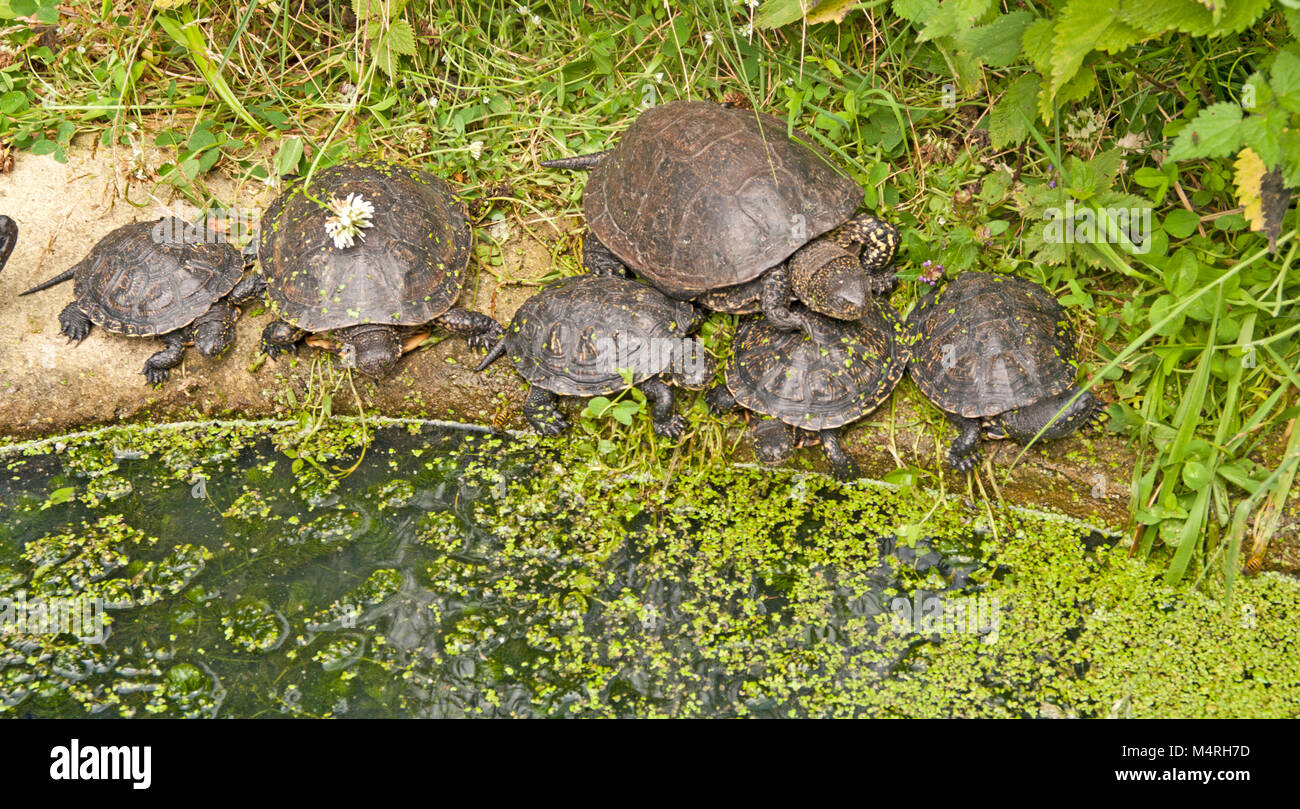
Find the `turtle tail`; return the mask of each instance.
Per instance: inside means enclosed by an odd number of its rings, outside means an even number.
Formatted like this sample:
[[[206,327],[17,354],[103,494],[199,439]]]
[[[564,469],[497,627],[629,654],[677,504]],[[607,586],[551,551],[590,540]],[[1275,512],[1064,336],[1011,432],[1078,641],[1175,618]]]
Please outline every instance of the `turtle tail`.
[[[494,346],[490,349],[485,357],[475,369],[476,373],[482,371],[488,367],[505,353],[506,347],[504,339],[499,339]]]
[[[42,291],[72,279],[75,274],[76,268],[75,266],[62,273],[24,292],[20,293],[20,297]]]
[[[540,165],[544,167],[567,170],[589,170],[595,168],[612,150],[603,151],[574,157],[544,161]]]

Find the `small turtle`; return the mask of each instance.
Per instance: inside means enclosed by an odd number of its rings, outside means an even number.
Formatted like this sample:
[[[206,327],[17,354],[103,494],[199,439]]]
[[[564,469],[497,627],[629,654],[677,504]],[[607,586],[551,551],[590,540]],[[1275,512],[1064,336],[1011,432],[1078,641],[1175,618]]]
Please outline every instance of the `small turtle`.
[[[842,320],[859,318],[873,294],[887,291],[894,283],[891,263],[899,243],[898,231],[880,218],[854,214],[865,198],[862,188],[842,174],[801,132],[788,137],[786,123],[770,115],[703,101],[677,101],[644,111],[610,151],[544,162],[545,167],[592,171],[584,192],[584,211],[590,231],[583,244],[583,264],[594,273],[624,272],[629,267],[671,298],[696,301],[710,309],[738,314],[761,311],[780,329],[805,328],[804,310],[790,307],[795,297],[813,310]]]
[[[703,387],[712,373],[712,364],[699,343],[686,337],[704,318],[691,303],[672,300],[649,286],[624,278],[589,274],[565,279],[523,302],[499,341],[476,370],[482,371],[503,354],[507,354],[520,374],[531,383],[523,414],[537,431],[555,436],[570,426],[556,407],[556,395],[588,397],[618,393],[629,387],[619,369],[632,369],[631,380],[649,399],[655,433],[670,439],[680,438],[687,426],[683,417],[673,414],[673,395],[665,378],[684,387]]]
[[[726,370],[726,383],[711,390],[706,399],[714,413],[726,412],[739,406],[768,418],[751,423],[757,457],[765,463],[780,464],[794,452],[796,437],[817,433],[834,475],[843,480],[857,476],[851,460],[839,444],[838,429],[871,413],[888,398],[906,371],[907,357],[900,340],[903,324],[887,303],[873,301],[858,321],[837,320],[814,314],[809,315],[810,334],[780,330],[763,317],[743,323],[733,343],[733,356]]]
[[[424,171],[376,159],[338,164],[318,172],[307,182],[297,181],[274,201],[263,216],[259,256],[271,304],[281,318],[263,330],[263,348],[271,357],[292,349],[305,337],[310,345],[337,351],[361,372],[376,378],[389,374],[403,353],[425,341],[432,323],[466,339],[473,348],[487,348],[500,337],[500,324],[480,313],[453,307],[465,287],[472,236],[464,204],[444,181]],[[365,205],[377,219],[360,223],[351,244],[334,236],[344,208]]]
[[[79,264],[21,294],[28,295],[74,279],[74,300],[58,315],[62,334],[79,344],[96,324],[113,333],[139,337],[159,336],[166,348],[149,357],[142,372],[150,384],[163,383],[181,360],[186,346],[194,345],[204,357],[220,356],[233,342],[235,321],[239,315],[238,305],[254,298],[262,289],[256,277],[242,278],[245,268],[239,251],[209,231],[172,217],[120,226],[103,238]]]
[[[15,248],[18,235],[18,228],[16,222],[8,216],[0,215],[0,272],[4,269],[10,256]]]
[[[1067,314],[1056,299],[1038,284],[1015,276],[968,271],[922,300],[907,322],[911,374],[919,390],[962,431],[947,453],[950,466],[959,471],[969,471],[978,461],[980,436],[991,439],[1010,438],[1023,443],[1035,438],[1058,439],[1102,417],[1102,403],[1089,392],[1075,385],[1077,370],[1077,334]]]

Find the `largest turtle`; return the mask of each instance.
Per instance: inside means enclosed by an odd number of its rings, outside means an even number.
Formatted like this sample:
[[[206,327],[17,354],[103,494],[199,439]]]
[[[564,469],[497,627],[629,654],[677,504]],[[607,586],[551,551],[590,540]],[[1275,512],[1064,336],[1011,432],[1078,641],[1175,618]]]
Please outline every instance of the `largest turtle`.
[[[15,247],[18,235],[18,228],[16,222],[8,216],[0,215],[0,272],[6,267],[7,262]]]
[[[243,278],[244,264],[240,252],[215,234],[172,217],[125,225],[105,235],[79,264],[21,294],[28,295],[74,279],[74,300],[59,313],[60,333],[79,344],[97,324],[112,333],[138,337],[160,337],[165,347],[148,359],[142,372],[152,385],[166,381],[170,370],[181,362],[185,346],[194,345],[203,356],[219,356],[233,343],[237,304],[253,299],[262,287],[256,277]]]
[[[1037,438],[1055,440],[1101,418],[1102,404],[1092,393],[1077,386],[1077,334],[1066,312],[1049,292],[1032,281],[1009,275],[973,271],[965,273],[921,301],[907,321],[911,373],[919,390],[945,413],[961,432],[948,450],[948,462],[954,470],[967,471],[978,462],[980,438],[1009,438],[1024,443]]]
[[[272,356],[290,349],[311,334],[313,344],[339,351],[365,374],[380,378],[391,371],[404,352],[426,339],[431,324],[468,339],[470,346],[487,349],[500,335],[500,325],[484,314],[453,307],[465,287],[472,237],[465,206],[446,182],[425,171],[381,160],[362,160],[333,165],[291,185],[263,214],[259,255],[271,304],[281,319],[263,329],[263,348]],[[357,228],[350,244],[336,237],[336,228],[343,208],[366,205],[375,218]]]
[[[644,111],[609,151],[542,163],[548,167],[591,170],[582,201],[589,232],[583,244],[583,262],[592,273],[611,273],[631,268],[667,295],[680,300],[696,299],[708,308],[737,314],[762,310],[772,324],[782,329],[808,328],[803,311],[790,305],[796,297],[814,311],[840,319],[858,319],[867,309],[869,298],[893,285],[891,263],[900,239],[896,228],[875,217],[854,214],[865,199],[863,190],[841,172],[800,131],[789,137],[786,123],[770,115],[703,101],[677,101]]]

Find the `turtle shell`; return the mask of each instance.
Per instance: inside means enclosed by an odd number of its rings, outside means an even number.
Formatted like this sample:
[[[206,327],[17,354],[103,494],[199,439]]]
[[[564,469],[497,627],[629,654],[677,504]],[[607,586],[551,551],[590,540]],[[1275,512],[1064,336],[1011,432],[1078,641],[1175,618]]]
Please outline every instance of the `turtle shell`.
[[[91,321],[110,332],[134,336],[157,336],[188,326],[234,288],[244,272],[240,252],[223,241],[212,241],[212,233],[169,216],[153,222],[142,222],[121,226],[102,238],[74,271],[75,299]]]
[[[612,150],[592,171],[584,193],[584,213],[593,234],[621,260],[667,294],[678,299],[693,298],[706,291],[750,281],[781,262],[808,241],[847,221],[863,202],[864,190],[845,176],[800,132],[789,138],[785,122],[766,114],[700,101],[678,101],[650,109],[640,115]]]
[[[900,340],[902,325],[893,308],[882,302],[877,302],[860,321],[841,321],[809,312],[813,333],[779,330],[763,317],[746,322],[738,331],[726,375],[727,386],[740,406],[778,419],[793,426],[812,431],[838,428],[864,417],[885,402],[906,371],[907,361]]]
[[[619,367],[632,367],[634,384],[670,369],[672,341],[684,338],[697,318],[692,304],[672,300],[645,284],[622,278],[585,275],[563,280],[523,302],[505,332],[505,350],[521,375],[532,383],[559,395],[592,396],[622,391],[627,385],[618,371]]]
[[[1051,294],[1036,283],[1014,276],[981,272],[965,272],[939,292],[928,294],[908,320],[912,375],[920,391],[943,411],[967,418],[988,417],[1034,403],[1045,397],[1061,394],[1073,385],[1077,374],[1077,336],[1065,310]]]
[[[421,170],[383,161],[372,160],[338,164],[317,172],[308,183],[298,181],[279,196],[262,216],[260,257],[271,303],[280,316],[310,333],[364,324],[423,325],[448,311],[459,297],[465,282],[471,239],[466,208],[444,181]],[[333,199],[342,200],[355,193],[374,205],[373,221],[352,247],[337,248],[325,228],[326,220],[334,216],[327,207]]]

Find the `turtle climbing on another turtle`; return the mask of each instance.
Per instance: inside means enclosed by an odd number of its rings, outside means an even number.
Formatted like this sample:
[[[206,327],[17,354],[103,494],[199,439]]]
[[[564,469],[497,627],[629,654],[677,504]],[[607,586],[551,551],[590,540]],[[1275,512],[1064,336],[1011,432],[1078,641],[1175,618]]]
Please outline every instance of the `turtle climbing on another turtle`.
[[[1025,444],[1036,438],[1056,440],[1102,418],[1102,403],[1090,392],[1077,386],[1077,334],[1066,312],[1049,292],[1032,281],[1009,275],[973,271],[965,273],[922,300],[907,321],[907,340],[910,345],[910,372],[919,390],[962,431],[948,450],[949,466],[958,471],[968,471],[980,460],[979,439],[1009,438]]]
[[[159,337],[166,346],[148,359],[142,372],[151,385],[167,381],[170,369],[180,364],[186,346],[193,345],[204,357],[220,356],[234,341],[234,324],[239,315],[238,305],[256,297],[262,289],[256,277],[243,278],[244,266],[240,252],[213,233],[170,216],[152,222],[129,223],[110,232],[75,266],[21,294],[28,295],[74,279],[74,299],[59,315],[61,333],[79,344],[97,324],[111,333],[137,337]]]
[[[779,329],[807,329],[804,310],[790,306],[797,299],[821,314],[847,320],[859,318],[874,295],[889,290],[893,283],[892,261],[900,240],[897,229],[880,219],[855,213],[864,200],[864,190],[840,172],[801,132],[787,137],[787,123],[769,115],[703,101],[677,101],[644,111],[610,151],[543,162],[545,167],[591,171],[582,204],[590,231],[583,243],[583,263],[590,272],[606,274],[633,270],[670,298],[696,301],[709,309],[737,314],[760,311]]]
[[[391,372],[403,354],[425,341],[433,324],[468,340],[470,347],[486,349],[500,338],[500,326],[487,315],[453,307],[465,287],[472,237],[465,206],[446,182],[422,170],[380,160],[364,160],[338,164],[317,172],[308,182],[296,181],[273,202],[262,218],[259,256],[270,302],[280,318],[263,330],[263,349],[272,357],[295,348],[299,341],[337,352],[361,372],[377,379]]]
[[[16,222],[8,216],[0,215],[0,272],[3,270],[16,245],[18,234],[18,228]]]
[[[835,477],[845,480],[855,477],[857,472],[839,440],[839,429],[870,414],[886,401],[906,371],[908,357],[901,342],[902,324],[894,309],[882,301],[872,301],[863,316],[855,321],[838,320],[815,314],[809,314],[810,334],[780,330],[763,317],[742,323],[733,344],[733,355],[726,369],[726,382],[708,393],[707,402],[715,413],[727,412],[738,406],[767,418],[751,421],[756,456],[766,464],[780,464],[792,455],[799,437],[814,433],[821,443]]]
[[[563,280],[523,302],[500,339],[476,370],[481,371],[505,353],[518,371],[532,385],[524,406],[524,416],[539,433],[556,435],[570,426],[557,407],[556,395],[590,397],[620,393],[629,387],[622,371],[631,370],[630,382],[643,392],[650,404],[653,427],[657,435],[674,440],[686,432],[686,419],[673,413],[673,394],[667,381],[690,389],[704,386],[713,373],[713,364],[700,343],[687,337],[705,319],[692,303],[672,300],[649,286],[623,277],[584,275]]]

